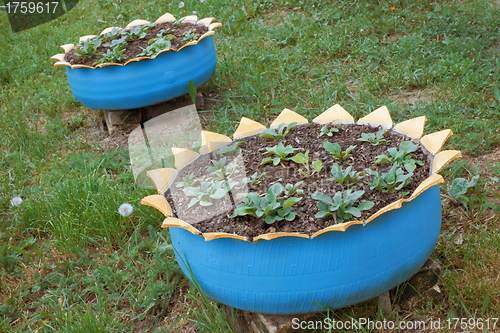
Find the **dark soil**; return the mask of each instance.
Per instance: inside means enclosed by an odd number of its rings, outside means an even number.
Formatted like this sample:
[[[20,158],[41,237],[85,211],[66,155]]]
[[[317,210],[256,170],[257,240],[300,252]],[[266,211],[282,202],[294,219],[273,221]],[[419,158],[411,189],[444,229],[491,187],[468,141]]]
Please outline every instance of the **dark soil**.
[[[335,163],[339,164],[344,171],[348,166],[357,171],[364,171],[366,167],[380,173],[387,172],[391,167],[389,163],[373,164],[377,156],[381,154],[389,155],[387,149],[391,147],[398,147],[402,141],[411,140],[407,137],[396,133],[388,132],[384,135],[388,142],[379,146],[374,146],[367,142],[357,141],[363,133],[376,133],[380,128],[359,125],[336,125],[340,130],[331,137],[325,135],[319,136],[323,125],[309,124],[291,129],[287,136],[279,141],[255,136],[244,141],[240,146],[242,152],[236,160],[242,172],[232,179],[240,182],[232,191],[221,200],[213,200],[213,206],[203,207],[196,205],[187,210],[187,206],[192,198],[184,195],[182,189],[172,185],[167,195],[167,199],[172,207],[176,216],[188,222],[198,222],[193,225],[202,232],[225,232],[249,237],[251,239],[259,235],[271,232],[296,232],[311,235],[318,231],[335,224],[334,218],[318,219],[314,216],[318,211],[317,205],[318,201],[311,198],[312,194],[319,191],[333,197],[336,192],[346,190],[346,187],[327,179],[332,177],[331,166]],[[294,184],[300,181],[305,181],[300,187],[304,192],[302,200],[295,204],[291,209],[298,214],[292,222],[282,220],[269,225],[260,219],[249,216],[230,218],[233,208],[243,200],[236,193],[257,192],[264,195],[270,186],[278,181],[282,184]],[[303,149],[289,156],[309,150],[309,161],[321,160],[324,168],[318,173],[307,178],[297,171],[304,167],[292,161],[283,162],[275,166],[271,163],[259,166],[262,160],[272,154],[263,155],[266,151],[265,147],[272,147],[280,143]],[[403,197],[395,193],[383,193],[377,190],[371,190],[363,181],[371,181],[373,176],[365,174],[362,180],[354,185],[354,190],[364,190],[365,192],[356,205],[366,200],[376,203],[370,210],[362,212],[362,216],[358,220],[365,220],[382,208]],[[418,185],[428,177],[430,168],[427,154],[420,148],[414,154],[413,158],[421,161],[425,164],[416,168],[409,184],[401,191],[410,191],[404,198],[408,198]],[[216,159],[212,153],[199,158],[181,171],[177,181],[189,174],[194,174],[196,179],[204,180],[208,175],[205,167],[212,165],[211,160]],[[338,142],[343,151],[351,145],[357,145],[352,156],[344,160],[335,160],[323,148],[323,141]],[[269,172],[258,186],[249,184],[247,189],[241,182],[242,178],[256,173]],[[206,214],[213,214],[210,218],[200,221]],[[227,163],[231,162],[229,156]]]
[[[195,28],[197,36],[196,40],[208,31],[208,28],[204,25],[200,25],[189,23],[182,23],[176,27],[171,23],[160,23],[149,29],[146,36],[141,39],[136,39],[128,42],[127,48],[124,54],[126,59],[118,61],[117,63],[122,64],[126,63],[130,59],[136,58],[138,54],[142,53],[149,45],[149,40],[156,37],[160,30],[165,29],[171,29],[170,34],[175,36],[176,38],[171,40],[171,47],[176,51],[188,42],[182,41],[183,33]],[[94,63],[102,58],[102,55],[96,55],[89,58],[84,57],[80,57],[74,54],[74,50],[69,51],[64,59],[73,65],[77,64],[91,66],[95,67]],[[97,53],[106,54],[108,49],[112,49],[109,47],[105,47],[101,44],[97,49]],[[131,29],[125,29],[126,32]]]

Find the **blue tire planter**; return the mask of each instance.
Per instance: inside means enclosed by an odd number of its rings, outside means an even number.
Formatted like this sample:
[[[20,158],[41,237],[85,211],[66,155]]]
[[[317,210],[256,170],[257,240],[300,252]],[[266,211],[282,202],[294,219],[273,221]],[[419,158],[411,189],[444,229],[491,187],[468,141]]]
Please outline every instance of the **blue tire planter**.
[[[439,186],[435,185],[426,190],[412,201],[403,203],[402,207],[382,214],[364,226],[354,224],[344,232],[330,231],[313,238],[283,237],[267,241],[261,240],[253,243],[231,238],[221,238],[209,241],[182,228],[169,227],[171,239],[176,252],[176,258],[186,276],[193,279],[185,263],[190,266],[194,277],[208,297],[222,303],[243,310],[271,314],[301,314],[325,311],[319,304],[333,308],[341,308],[374,298],[397,286],[417,272],[429,257],[437,241],[441,224],[441,206]]]
[[[172,243],[178,263],[187,277],[192,281],[196,279],[204,293],[209,297],[226,305],[243,310],[271,314],[303,314],[324,311],[326,306],[333,309],[345,307],[377,297],[407,280],[419,270],[430,256],[439,236],[442,216],[439,184],[445,182],[439,172],[454,159],[462,157],[459,150],[441,150],[452,133],[450,129],[423,135],[426,117],[422,116],[405,121],[394,126],[387,108],[383,106],[360,119],[357,123],[380,126],[419,141],[429,160],[429,177],[422,181],[409,197],[391,202],[366,219],[333,224],[311,235],[294,232],[269,232],[250,239],[246,236],[217,231],[203,233],[195,227],[195,220],[178,209],[185,209],[182,203],[176,208],[178,217],[174,217],[166,193],[179,176],[179,171],[202,155],[234,141],[220,134],[204,131],[201,136],[207,144],[199,153],[181,148],[172,148],[175,160],[175,168],[164,168],[149,170],[147,174],[155,184],[159,194],[149,195],[141,200],[141,204],[156,208],[166,216],[161,228],[169,228]],[[334,105],[312,120],[319,124],[338,122],[345,124],[354,124],[354,118],[339,105]],[[243,116],[233,136],[234,140],[241,140],[261,133],[267,127]],[[309,120],[285,108],[270,126],[275,128],[279,125],[293,123],[306,124]]]
[[[123,110],[143,107],[164,102],[188,93],[188,84],[191,79],[197,88],[207,82],[214,73],[217,61],[214,43],[212,36],[207,36],[196,44],[183,48],[178,52],[170,51],[161,53],[154,59],[146,59],[129,63],[125,66],[112,65],[95,69],[87,68],[74,68],[66,67],[67,76],[72,93],[82,104],[90,108],[105,110]]]

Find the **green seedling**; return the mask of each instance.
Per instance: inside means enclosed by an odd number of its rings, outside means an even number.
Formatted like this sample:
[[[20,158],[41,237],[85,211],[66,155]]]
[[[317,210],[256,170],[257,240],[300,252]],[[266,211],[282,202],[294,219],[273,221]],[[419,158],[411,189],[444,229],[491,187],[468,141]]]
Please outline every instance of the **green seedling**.
[[[125,39],[129,41],[137,39],[142,39],[146,37],[147,33],[150,28],[154,27],[154,23],[150,23],[142,26],[137,26],[128,31],[122,31],[122,34]]]
[[[285,127],[285,123],[280,124],[277,129],[277,133],[273,128],[266,129],[259,135],[262,137],[273,139],[281,139],[285,137],[291,129],[297,125],[297,122],[293,122],[286,126]]]
[[[196,29],[192,29],[188,30],[183,33],[183,37],[180,39],[183,41],[188,42],[196,40],[196,39],[198,35],[196,32]]]
[[[335,127],[333,127],[330,129],[329,130],[327,126],[323,126],[321,129],[319,137],[320,136],[326,135],[330,137],[334,135],[332,134],[339,131],[339,129]]]
[[[270,172],[265,172],[259,175],[256,171],[252,176],[248,177],[244,177],[242,181],[244,183],[249,183],[253,185],[259,185],[263,179],[265,175],[266,175]]]
[[[322,162],[319,160],[314,161],[311,165],[313,167],[313,171],[312,174],[309,165],[309,150],[307,150],[305,154],[299,153],[296,155],[292,157],[292,162],[293,161],[304,166],[305,167],[305,171],[299,168],[299,172],[305,176],[308,177],[312,176],[315,172],[320,172],[323,166]]]
[[[163,34],[162,33],[158,33],[156,38],[153,38],[149,40],[148,44],[152,44],[158,41],[165,41],[170,43],[171,45],[171,40],[175,39],[177,38],[173,35],[169,35],[163,36]],[[165,31],[167,30],[163,30],[161,31]]]
[[[150,45],[139,54],[138,53],[138,57],[141,56],[145,56],[152,57],[157,54],[161,51],[167,48],[171,48],[171,42],[168,40],[162,38],[157,40],[151,45]]]
[[[359,141],[368,142],[374,146],[378,146],[384,144],[388,142],[389,141],[383,138],[385,132],[384,128],[375,133],[362,133],[360,138],[356,139]]]
[[[410,154],[418,149],[419,145],[415,144],[410,141],[402,141],[399,146],[399,150],[394,147],[388,149],[390,157],[384,154],[377,156],[374,165],[385,162],[387,162],[394,166],[399,167],[404,167],[408,173],[413,173],[417,166],[418,165],[422,166],[424,162],[417,160],[413,159],[414,154]]]
[[[191,174],[186,177],[182,177],[182,180],[177,182],[176,183],[176,187],[182,187],[184,188],[192,186],[199,180],[195,179],[193,174]]]
[[[208,166],[207,171],[212,173],[215,175],[206,179],[212,181],[227,180],[230,182],[232,181],[230,177],[234,174],[240,172],[237,170],[238,164],[234,161],[226,165],[227,159],[224,157],[218,160],[211,160],[213,166]]]
[[[100,38],[95,38],[91,39],[83,40],[80,46],[76,49],[74,51],[75,54],[80,57],[84,57],[89,58],[97,54],[96,52],[98,47],[100,46],[102,42]]]
[[[109,47],[113,48],[117,47],[121,49],[125,49],[126,48],[128,44],[126,40],[122,38],[120,39],[115,39],[110,42],[103,44],[104,47]]]
[[[261,198],[258,193],[252,192],[244,194],[240,193],[239,195],[244,197],[242,204],[238,205],[231,216],[231,218],[248,215],[261,218],[268,224],[283,220],[291,221],[296,217],[296,213],[291,210],[291,207],[303,198],[282,196],[278,196],[286,189],[279,183],[274,183],[269,189],[266,195]]]
[[[287,161],[291,159],[292,158],[287,156],[293,153],[296,151],[302,149],[300,148],[294,148],[290,145],[286,146],[286,147],[281,143],[279,143],[279,144],[273,147],[266,147],[267,151],[263,154],[268,154],[272,153],[276,156],[272,158],[271,157],[267,157],[263,159],[260,165],[262,165],[266,164],[272,161],[274,165],[276,165],[282,161]]]
[[[360,172],[352,171],[351,172],[352,166],[347,167],[343,172],[342,168],[336,163],[335,162],[332,166],[331,172],[334,177],[332,178],[327,179],[331,181],[335,181],[343,185],[347,185],[348,187],[354,185],[358,179],[364,175],[364,172]]]
[[[361,190],[352,192],[352,188],[343,192],[337,192],[332,199],[324,193],[318,192],[312,195],[312,198],[321,202],[317,204],[319,211],[315,216],[317,218],[325,218],[331,216],[335,219],[335,223],[340,223],[353,217],[360,217],[362,211],[371,209],[374,205],[374,203],[370,201],[363,201],[356,207],[354,207],[355,202],[365,193]]]
[[[285,196],[286,197],[290,197],[295,195],[300,196],[302,195],[304,191],[302,189],[298,189],[298,188],[302,183],[303,185],[303,181],[300,181],[295,184],[286,184],[284,192]]]
[[[410,192],[398,192],[409,184],[410,182],[409,178],[413,175],[413,173],[405,174],[402,168],[398,168],[394,164],[388,172],[381,175],[377,172],[370,169],[365,169],[366,173],[374,176],[373,181],[371,182],[364,182],[369,185],[371,190],[376,189],[382,192],[390,192],[397,193],[404,196]]]
[[[329,153],[331,154],[334,159],[340,159],[344,160],[351,156],[352,155],[352,151],[357,147],[356,145],[352,145],[349,147],[344,151],[343,151],[338,143],[333,143],[326,141],[323,144],[324,149]]]
[[[122,43],[116,44],[116,46],[111,49],[108,49],[106,54],[99,53],[104,56],[93,64],[113,63],[126,59],[126,56],[124,54],[126,46],[126,42],[125,41],[125,45]]]
[[[238,146],[244,141],[237,141],[222,147],[215,151],[215,154],[221,156],[225,155],[226,156],[238,154],[242,152],[242,149]]]
[[[194,196],[188,205],[188,209],[192,207],[197,204],[199,204],[202,206],[210,206],[214,204],[209,200],[212,199],[218,200],[223,198],[232,188],[236,184],[232,183],[226,184],[224,180],[213,182],[201,182],[200,188],[192,187],[186,187],[183,191],[186,196]]]
[[[103,42],[108,42],[118,38],[122,35],[122,31],[124,31],[116,27],[113,27],[111,31],[108,33],[104,35],[99,36],[99,38],[101,38]]]

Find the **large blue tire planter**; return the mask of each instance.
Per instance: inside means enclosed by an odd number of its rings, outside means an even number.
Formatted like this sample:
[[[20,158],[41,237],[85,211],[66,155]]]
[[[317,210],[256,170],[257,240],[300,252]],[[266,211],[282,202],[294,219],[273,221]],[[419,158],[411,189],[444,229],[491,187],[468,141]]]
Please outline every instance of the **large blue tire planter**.
[[[381,295],[406,280],[418,271],[429,257],[437,241],[441,224],[441,206],[439,186],[435,184],[410,202],[403,203],[402,207],[382,214],[366,225],[353,225],[344,232],[334,231],[324,233],[315,238],[281,237],[269,241],[263,240],[252,243],[230,238],[221,238],[205,242],[203,237],[177,227],[170,227],[171,240],[176,252],[176,258],[184,273],[191,279],[186,263],[190,266],[194,277],[208,297],[237,309],[270,314],[302,314],[324,311],[323,305],[335,309],[359,303]]]
[[[212,76],[215,70],[217,59],[212,36],[207,36],[196,44],[185,47],[178,52],[172,51],[167,51],[160,54],[154,59],[146,59],[121,66],[113,65],[95,69],[85,68],[74,68],[66,67],[66,72],[71,90],[75,97],[84,105],[90,108],[105,110],[123,110],[143,107],[164,102],[188,93],[188,84],[191,79],[197,88],[207,82]]]

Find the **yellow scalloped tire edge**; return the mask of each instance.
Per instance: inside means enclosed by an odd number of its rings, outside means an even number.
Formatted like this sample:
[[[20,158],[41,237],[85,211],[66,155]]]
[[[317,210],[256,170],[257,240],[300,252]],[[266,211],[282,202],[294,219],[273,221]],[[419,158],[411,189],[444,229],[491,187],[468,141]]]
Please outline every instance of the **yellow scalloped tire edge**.
[[[146,197],[142,199],[140,203],[143,205],[146,205],[155,208],[161,212],[167,217],[170,217],[172,214],[172,209],[163,195],[155,194],[156,195],[151,195]]]
[[[231,234],[223,232],[212,232],[210,233],[204,233],[200,234],[206,239],[204,240],[208,241],[221,238],[231,238],[240,240],[245,241],[249,241],[247,237],[234,234]]]

